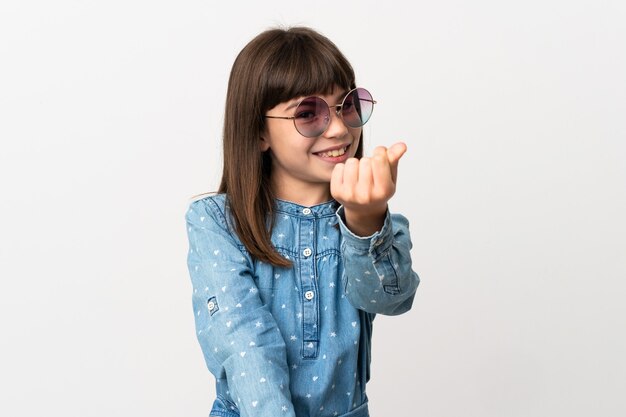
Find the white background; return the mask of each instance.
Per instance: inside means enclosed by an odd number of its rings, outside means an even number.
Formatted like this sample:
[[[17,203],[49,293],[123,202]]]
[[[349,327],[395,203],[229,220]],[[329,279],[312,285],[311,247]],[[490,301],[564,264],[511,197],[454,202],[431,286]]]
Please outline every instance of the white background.
[[[184,215],[190,196],[217,188],[221,168],[220,137],[227,77],[236,54],[254,35],[271,26],[300,24],[314,27],[332,39],[355,66],[358,84],[372,91],[379,104],[365,131],[367,149],[404,139],[410,149],[401,162],[399,189],[390,206],[411,219],[414,266],[422,280],[412,311],[401,317],[378,317],[374,333],[373,379],[368,387],[373,417],[524,416],[626,416],[626,221],[626,2],[597,0],[376,2],[372,1],[310,2],[286,1],[15,1],[0,4],[0,415],[9,416],[207,416],[213,397],[212,378],[205,367],[193,327]]]

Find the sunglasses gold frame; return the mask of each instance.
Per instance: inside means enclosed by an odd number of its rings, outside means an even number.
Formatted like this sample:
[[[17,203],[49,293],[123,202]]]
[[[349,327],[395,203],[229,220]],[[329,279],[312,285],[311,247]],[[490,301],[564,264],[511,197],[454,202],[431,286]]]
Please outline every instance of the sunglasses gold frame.
[[[371,93],[367,89],[360,87],[356,87],[346,93],[341,102],[341,104],[329,105],[323,98],[315,96],[309,96],[300,100],[295,107],[295,113],[301,104],[301,103],[312,98],[319,99],[327,105],[330,113],[330,109],[334,108],[337,116],[345,123],[345,119],[343,117],[342,111],[345,101],[349,95],[359,89],[364,90],[372,97]],[[323,131],[315,135],[308,136],[303,134],[298,128],[295,120],[298,116],[276,116],[264,115],[265,118],[277,119],[292,120],[294,121],[294,126],[300,135],[307,137],[315,137],[321,135],[327,130],[330,123],[327,123]],[[378,103],[373,98],[371,99],[359,98],[359,100],[370,102],[372,103],[372,114],[373,112],[373,105]],[[371,113],[366,122],[358,126],[349,126],[354,128],[363,126],[371,117]]]

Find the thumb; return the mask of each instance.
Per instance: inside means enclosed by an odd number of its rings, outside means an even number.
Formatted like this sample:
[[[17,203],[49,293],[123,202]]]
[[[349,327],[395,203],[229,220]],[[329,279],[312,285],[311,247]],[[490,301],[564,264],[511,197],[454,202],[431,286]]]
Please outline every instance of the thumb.
[[[402,142],[398,142],[393,145],[387,149],[387,155],[391,170],[392,179],[395,184],[397,175],[397,168],[399,160],[404,154],[407,150],[406,144]]]

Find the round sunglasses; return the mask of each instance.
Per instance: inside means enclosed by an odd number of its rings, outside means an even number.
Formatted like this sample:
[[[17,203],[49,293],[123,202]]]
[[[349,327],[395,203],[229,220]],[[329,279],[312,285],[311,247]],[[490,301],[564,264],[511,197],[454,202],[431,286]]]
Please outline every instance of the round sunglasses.
[[[265,118],[283,119],[292,120],[297,131],[303,136],[310,138],[319,136],[325,132],[330,124],[330,108],[333,107],[336,113],[343,121],[348,126],[354,128],[363,126],[369,119],[373,111],[374,104],[376,104],[368,90],[361,88],[355,88],[346,94],[340,104],[329,106],[322,98],[313,96],[302,99],[297,105],[295,111],[295,115],[290,117],[282,116],[274,116],[264,115]]]

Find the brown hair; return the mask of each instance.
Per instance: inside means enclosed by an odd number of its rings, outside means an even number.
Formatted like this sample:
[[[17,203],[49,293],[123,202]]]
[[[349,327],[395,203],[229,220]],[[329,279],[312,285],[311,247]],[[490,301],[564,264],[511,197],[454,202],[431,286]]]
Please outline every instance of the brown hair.
[[[348,90],[356,87],[354,72],[346,58],[330,40],[312,29],[301,27],[294,27],[289,29],[271,29],[260,34],[247,44],[235,59],[230,75],[226,101],[223,137],[223,173],[218,192],[226,194],[237,235],[254,258],[278,266],[288,267],[292,264],[277,252],[270,239],[273,224],[274,196],[270,181],[272,162],[268,152],[261,152],[260,138],[265,128],[264,114],[273,107],[296,97],[314,94],[331,94],[334,86]],[[362,157],[362,139],[355,156]]]

